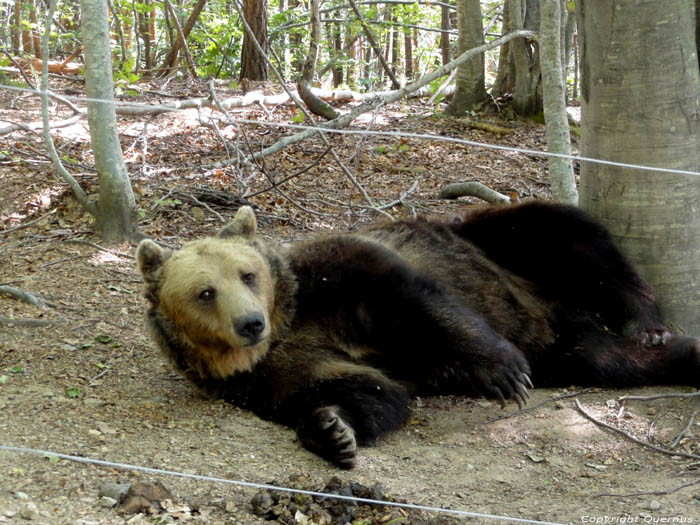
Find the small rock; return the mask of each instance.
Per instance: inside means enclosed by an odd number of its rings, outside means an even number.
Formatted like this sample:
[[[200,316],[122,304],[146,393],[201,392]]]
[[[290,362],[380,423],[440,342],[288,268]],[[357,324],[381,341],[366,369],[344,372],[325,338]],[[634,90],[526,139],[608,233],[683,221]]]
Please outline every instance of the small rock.
[[[103,497],[107,497],[115,500],[119,502],[123,501],[130,487],[130,484],[123,484],[111,482],[106,482],[101,485],[99,489],[98,496]]]
[[[99,498],[98,503],[101,507],[108,508],[112,508],[119,502],[115,499],[107,496],[103,496]]]
[[[16,490],[15,495],[16,498],[21,500],[25,500],[25,501],[29,499],[29,496],[25,493],[21,491],[17,491]]]
[[[654,407],[649,407],[647,410],[647,415],[655,415],[657,412],[656,408]]]
[[[554,403],[554,407],[559,410],[562,409],[566,408],[566,404],[561,401],[557,401]]]
[[[22,519],[29,520],[34,520],[37,516],[37,507],[33,502],[29,502],[21,509],[19,514]]]
[[[662,503],[657,500],[652,500],[648,506],[648,509],[653,511],[657,511],[660,509],[662,505],[660,504]]]
[[[96,437],[101,436],[102,434],[99,430],[93,429],[89,429],[88,432],[89,435]]]

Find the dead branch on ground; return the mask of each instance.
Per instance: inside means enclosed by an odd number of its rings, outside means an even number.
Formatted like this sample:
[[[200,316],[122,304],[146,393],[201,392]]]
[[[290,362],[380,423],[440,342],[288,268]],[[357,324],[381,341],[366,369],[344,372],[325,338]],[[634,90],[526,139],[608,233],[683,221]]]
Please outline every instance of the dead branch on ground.
[[[12,286],[0,285],[0,294],[8,295],[16,299],[40,308],[48,308],[49,304],[35,295],[29,292],[26,292]]]
[[[575,401],[576,407],[581,414],[595,424],[622,435],[631,441],[660,453],[672,456],[684,457],[693,459],[700,460],[700,455],[678,451],[670,450],[640,439],[626,431],[604,422],[596,418],[585,410],[577,398]]]
[[[438,196],[442,199],[456,199],[465,196],[474,196],[492,204],[498,204],[502,205],[512,203],[510,198],[476,181],[450,184],[444,187],[440,192]]]

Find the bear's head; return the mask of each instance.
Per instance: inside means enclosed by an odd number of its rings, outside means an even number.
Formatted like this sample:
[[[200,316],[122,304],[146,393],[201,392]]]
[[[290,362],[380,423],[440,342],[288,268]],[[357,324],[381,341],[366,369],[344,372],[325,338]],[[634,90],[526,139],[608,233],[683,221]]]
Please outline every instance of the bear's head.
[[[256,239],[256,220],[251,207],[242,207],[231,222],[217,236],[188,242],[179,250],[165,249],[148,239],[141,242],[136,254],[139,269],[146,284],[146,296],[151,304],[148,315],[152,332],[164,352],[182,372],[203,379],[224,379],[238,372],[250,371],[269,349],[270,341],[289,321],[291,300],[296,284],[283,259],[278,253]]]

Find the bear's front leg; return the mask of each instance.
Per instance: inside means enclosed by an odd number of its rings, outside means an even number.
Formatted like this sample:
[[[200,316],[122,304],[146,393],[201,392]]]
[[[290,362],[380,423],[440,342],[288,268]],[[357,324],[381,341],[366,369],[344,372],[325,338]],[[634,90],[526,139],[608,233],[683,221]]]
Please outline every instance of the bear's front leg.
[[[305,448],[344,469],[353,469],[356,463],[357,443],[354,430],[342,417],[342,410],[338,405],[321,407],[315,410],[308,416],[302,419],[296,429],[298,439]]]

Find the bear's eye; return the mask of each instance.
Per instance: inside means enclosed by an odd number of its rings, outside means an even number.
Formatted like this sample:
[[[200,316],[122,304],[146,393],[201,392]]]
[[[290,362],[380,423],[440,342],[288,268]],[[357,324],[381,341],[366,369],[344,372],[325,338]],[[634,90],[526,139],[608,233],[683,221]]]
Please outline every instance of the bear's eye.
[[[244,273],[242,274],[241,275],[241,279],[243,283],[249,286],[252,286],[255,282],[256,277],[254,273]]]
[[[216,293],[215,289],[211,288],[207,288],[200,292],[199,297],[200,302],[209,303],[213,301],[216,295]]]

